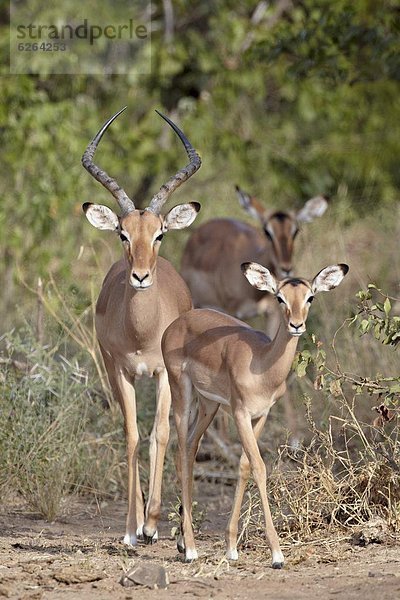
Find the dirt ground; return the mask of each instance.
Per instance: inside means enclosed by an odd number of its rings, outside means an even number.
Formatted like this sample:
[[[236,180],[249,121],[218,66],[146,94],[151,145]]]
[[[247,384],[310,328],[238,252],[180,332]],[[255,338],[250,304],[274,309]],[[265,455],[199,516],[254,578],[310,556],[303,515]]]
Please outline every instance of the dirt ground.
[[[202,496],[207,499],[207,517],[198,536],[199,561],[192,564],[183,564],[171,536],[171,523],[167,522],[168,503],[165,510],[165,518],[160,525],[160,538],[157,544],[129,549],[122,544],[126,505],[123,501],[100,505],[89,505],[81,500],[72,502],[66,507],[65,516],[53,524],[42,520],[23,506],[15,504],[2,507],[0,513],[0,598],[50,600],[62,599],[115,600],[150,600],[168,598],[214,598],[223,600],[272,598],[276,600],[338,598],[371,600],[400,599],[400,557],[396,539],[385,545],[371,544],[364,548],[352,545],[347,537],[324,539],[317,543],[307,543],[282,547],[287,563],[282,571],[272,570],[269,552],[261,547],[249,548],[241,552],[238,563],[230,564],[224,559],[223,532],[233,490],[218,483],[203,490]],[[134,566],[160,564],[167,570],[170,583],[167,589],[152,590],[144,587],[123,587],[120,582],[121,576]]]

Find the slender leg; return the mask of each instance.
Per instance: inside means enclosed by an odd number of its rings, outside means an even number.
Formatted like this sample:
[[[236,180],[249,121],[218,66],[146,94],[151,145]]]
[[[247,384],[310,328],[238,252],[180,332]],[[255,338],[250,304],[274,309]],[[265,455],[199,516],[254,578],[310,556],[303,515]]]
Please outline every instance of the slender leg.
[[[193,482],[193,469],[195,458],[196,458],[200,442],[203,435],[216,414],[220,406],[217,402],[208,400],[201,398],[199,403],[199,407],[196,420],[189,431],[188,444],[189,472],[191,485]]]
[[[137,536],[142,534],[144,519],[144,513],[143,498],[140,484],[138,463],[139,441],[139,435],[137,426],[136,403],[136,396],[133,382],[127,379],[123,373],[116,371],[113,362],[107,353],[101,348],[102,353],[110,384],[114,397],[120,404],[124,419],[127,450],[128,476],[128,512],[126,522],[126,532],[124,538],[124,543],[131,545],[136,545],[137,541]]]
[[[272,553],[272,568],[282,568],[284,563],[284,558],[280,548],[279,539],[273,524],[267,496],[266,489],[266,469],[258,447],[257,441],[253,431],[250,416],[246,410],[241,409],[237,409],[234,415],[242,445],[245,452],[250,463],[254,479],[258,488],[264,513],[266,532],[266,537]]]
[[[189,412],[189,428],[188,439],[190,439],[196,426],[198,418],[198,401],[196,404],[193,402]],[[183,529],[183,522],[182,518],[183,512],[183,508],[182,503],[179,508],[180,522],[180,533],[177,539],[177,548],[180,553],[183,554],[185,553],[185,549]],[[178,446],[178,449],[175,455],[175,464],[177,476],[179,481],[181,490],[182,490],[182,473],[181,454]],[[174,400],[171,401],[174,403]],[[174,414],[175,416],[175,409]]]
[[[136,500],[135,504],[136,508],[136,535],[138,539],[143,539],[144,515],[144,499],[141,487],[139,473],[139,462],[137,459],[136,466]]]
[[[124,537],[124,543],[131,545],[136,545],[137,541],[137,533],[141,531],[143,527],[143,520],[138,522],[137,505],[137,501],[140,500],[142,511],[143,507],[142,495],[140,487],[138,467],[139,441],[139,434],[137,426],[136,399],[134,386],[122,375],[117,379],[121,395],[121,406],[124,416],[127,447],[128,477],[128,511],[126,525],[126,533]]]
[[[193,402],[190,408],[189,424],[188,435],[188,441],[192,438],[196,427],[199,416],[199,402]],[[175,464],[178,478],[181,483],[181,474],[182,470],[180,452],[178,451],[175,457]]]
[[[239,475],[235,491],[234,499],[230,516],[225,535],[227,549],[226,554],[227,558],[231,560],[238,560],[237,544],[238,526],[240,517],[240,513],[244,494],[250,473],[250,464],[246,453],[243,451],[241,455],[239,466]],[[252,422],[253,431],[255,439],[257,440],[264,426],[267,416],[267,414]]]
[[[193,422],[189,431],[187,443],[188,471],[188,482],[189,504],[192,508],[193,478],[193,471],[194,463],[198,450],[201,438],[214,417],[219,408],[219,404],[202,398],[200,401],[196,420]],[[185,537],[182,516],[182,510],[181,512],[181,534],[178,538],[177,543],[178,551],[185,554]]]
[[[157,541],[157,523],[159,519],[161,510],[161,493],[164,459],[169,437],[169,415],[171,403],[171,396],[167,373],[165,369],[159,374],[157,385],[157,406],[155,420],[150,439],[150,467],[149,498],[146,510],[146,520],[143,531],[144,539],[148,544]]]
[[[182,494],[182,504],[181,527],[184,535],[185,559],[188,563],[197,558],[197,552],[195,546],[192,519],[191,493],[190,491],[191,483],[189,479],[190,469],[188,451],[189,428],[192,397],[192,385],[190,380],[186,374],[182,374],[177,382],[170,374],[170,380],[173,403],[174,417],[177,431],[179,459],[178,460],[178,475],[180,475]]]

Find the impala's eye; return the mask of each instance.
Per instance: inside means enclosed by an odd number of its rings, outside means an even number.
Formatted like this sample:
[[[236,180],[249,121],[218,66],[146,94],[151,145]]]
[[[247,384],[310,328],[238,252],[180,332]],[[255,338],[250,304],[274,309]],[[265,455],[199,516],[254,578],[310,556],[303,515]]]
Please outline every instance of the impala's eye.
[[[285,304],[285,302],[282,297],[277,296],[277,299],[280,304]]]
[[[124,242],[129,242],[129,240],[125,234],[121,232],[119,235],[121,241]]]
[[[314,296],[310,296],[307,300],[307,302],[311,304],[314,299]]]
[[[163,238],[164,234],[160,234],[160,235],[156,237],[155,241],[161,242]]]
[[[272,242],[272,236],[270,232],[269,232],[265,227],[264,232],[268,239],[269,238]]]

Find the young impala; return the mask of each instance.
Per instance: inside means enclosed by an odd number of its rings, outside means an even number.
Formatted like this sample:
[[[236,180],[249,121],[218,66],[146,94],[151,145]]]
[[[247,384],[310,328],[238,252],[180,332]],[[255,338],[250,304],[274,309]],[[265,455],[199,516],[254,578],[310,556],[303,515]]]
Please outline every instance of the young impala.
[[[84,168],[110,192],[118,202],[121,212],[119,217],[106,206],[85,203],[83,208],[90,223],[99,229],[113,230],[122,242],[124,257],[112,266],[105,278],[96,306],[96,331],[113,395],[120,405],[124,415],[128,465],[128,510],[124,543],[135,545],[139,534],[149,543],[157,540],[157,522],[160,515],[162,470],[169,433],[170,389],[161,351],[161,337],[167,326],[181,314],[192,307],[190,294],[185,283],[168,261],[157,256],[163,235],[169,230],[185,228],[193,222],[200,208],[198,203],[177,205],[164,216],[160,214],[161,208],[175,189],[195,173],[201,165],[200,158],[185,136],[173,122],[159,113],[180,138],[191,161],[164,184],[145,210],[136,210],[133,202],[115,180],[92,162],[98,144],[108,127],[122,113],[123,108],[106,122],[88,146],[82,158]],[[157,403],[155,421],[150,440],[150,464],[149,495],[145,516],[138,468],[138,452],[139,440],[134,382],[136,378],[143,375],[157,377]]]
[[[266,333],[273,338],[280,323],[280,315],[277,304],[268,292],[249,286],[242,274],[239,266],[244,262],[254,261],[265,265],[276,278],[291,276],[294,244],[301,223],[308,223],[323,215],[329,205],[323,196],[317,196],[308,200],[299,211],[267,211],[258,200],[236,187],[239,203],[248,214],[258,221],[261,227],[256,227],[234,219],[214,219],[202,225],[193,232],[187,243],[183,254],[181,272],[191,292],[194,306],[198,308],[215,308],[242,319],[246,319],[261,314],[266,316]],[[287,427],[291,434],[292,445],[297,446],[299,439],[299,432],[293,402],[288,394],[283,404]],[[221,434],[228,429],[224,418],[219,424]]]
[[[210,309],[194,309],[182,315],[167,328],[162,340],[162,348],[171,388],[174,417],[177,429],[179,450],[177,464],[182,490],[181,536],[178,541],[178,549],[185,554],[185,560],[190,561],[197,558],[191,517],[193,466],[200,440],[220,406],[233,415],[243,449],[240,461],[239,475],[232,509],[226,532],[227,558],[236,560],[238,524],[243,496],[251,469],[260,494],[265,519],[266,537],[272,552],[272,567],[282,568],[284,560],[272,520],[266,490],[266,470],[257,442],[271,407],[285,392],[285,382],[292,364],[299,337],[303,333],[310,306],[315,294],[333,289],[339,285],[348,270],[345,264],[328,266],[318,273],[311,282],[298,278],[276,279],[269,270],[256,263],[243,263],[242,269],[249,282],[258,289],[273,294],[281,309],[281,321],[276,335],[272,341],[265,334],[230,316]],[[194,408],[192,390],[197,390],[199,400],[196,419],[192,417]]]
[[[260,222],[262,228],[257,228],[238,220],[222,218],[209,221],[197,228],[190,237],[183,254],[181,273],[192,293],[194,306],[200,308],[216,308],[242,319],[265,313],[268,317],[267,332],[271,336],[275,334],[279,323],[279,314],[269,294],[248,285],[241,273],[240,266],[243,262],[254,261],[265,265],[275,277],[286,277],[291,274],[294,243],[301,222],[310,222],[315,218],[323,215],[328,205],[326,199],[320,195],[307,201],[299,212],[267,211],[257,199],[248,195],[237,187],[239,202],[246,212]]]

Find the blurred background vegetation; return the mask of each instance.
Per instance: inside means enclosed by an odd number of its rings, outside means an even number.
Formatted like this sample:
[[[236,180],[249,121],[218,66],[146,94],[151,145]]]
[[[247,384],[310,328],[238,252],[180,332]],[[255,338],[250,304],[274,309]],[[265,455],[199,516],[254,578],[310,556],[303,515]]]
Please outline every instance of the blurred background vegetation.
[[[204,158],[201,171],[173,195],[173,205],[187,200],[201,201],[202,209],[195,225],[219,215],[247,219],[236,202],[234,183],[258,196],[267,206],[283,209],[300,207],[309,197],[322,193],[330,197],[330,208],[322,218],[304,228],[297,241],[295,264],[297,273],[310,277],[330,262],[348,262],[351,274],[341,289],[314,304],[310,327],[328,345],[337,327],[356,307],[355,292],[372,280],[392,296],[399,296],[400,173],[399,168],[400,112],[400,9],[397,0],[270,0],[214,0],[152,0],[152,45],[137,54],[127,75],[104,74],[99,76],[9,75],[8,7],[0,4],[1,97],[0,102],[1,165],[0,178],[0,274],[2,285],[0,300],[0,331],[36,324],[39,276],[43,281],[40,306],[45,308],[46,332],[40,332],[41,342],[48,344],[44,366],[58,354],[79,360],[79,366],[57,367],[59,381],[83,367],[89,371],[93,388],[101,389],[101,367],[97,363],[92,317],[93,302],[109,265],[121,254],[117,237],[91,229],[81,210],[82,202],[93,201],[115,207],[109,194],[83,170],[79,160],[86,146],[103,121],[127,103],[128,109],[111,127],[98,152],[97,162],[118,180],[139,206],[145,206],[157,188],[187,160],[180,144],[154,111],[156,107],[177,122]],[[397,375],[399,362],[392,348],[383,348],[377,341],[344,328],[339,346],[347,369],[372,377],[378,372]],[[160,250],[177,268],[188,231],[167,235]],[[21,354],[20,337],[13,345],[7,335],[6,356]],[[137,75],[150,52],[152,68],[149,75]],[[319,407],[321,419],[330,412],[332,396]],[[6,385],[4,399],[16,385],[14,380]],[[79,379],[78,399],[86,398]],[[85,414],[94,431],[98,424]],[[79,4],[76,0],[68,0],[69,8]],[[48,381],[42,393],[47,397]],[[82,427],[74,428],[82,436]]]
[[[332,197],[332,210],[325,220],[328,231],[334,221],[344,227],[353,226],[362,218],[374,216],[375,225],[382,224],[380,215],[384,209],[397,216],[400,179],[398,161],[400,125],[399,81],[400,77],[399,9],[397,1],[341,0],[334,2],[319,0],[265,2],[221,0],[212,3],[162,0],[152,3],[152,73],[144,76],[136,75],[141,66],[134,63],[128,76],[8,76],[8,15],[3,3],[1,18],[2,90],[0,107],[1,151],[0,195],[1,277],[5,283],[0,306],[2,327],[9,327],[27,313],[34,299],[20,287],[21,278],[32,285],[37,277],[51,272],[62,285],[78,294],[82,305],[90,301],[88,290],[97,261],[106,269],[119,242],[91,229],[81,213],[81,204],[87,200],[113,204],[112,197],[81,168],[80,155],[102,122],[126,103],[129,110],[115,123],[102,144],[97,161],[113,174],[140,205],[145,205],[161,183],[185,161],[184,151],[154,111],[155,107],[174,117],[204,157],[202,171],[174,195],[174,204],[188,197],[202,202],[201,219],[233,214],[242,218],[232,187],[236,182],[258,196],[268,205],[283,207],[299,206],[310,196],[324,192]],[[163,244],[163,252],[177,264],[183,237],[177,235]],[[137,62],[148,60],[142,53],[137,56]],[[372,256],[382,249],[372,248]]]

